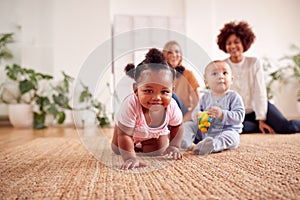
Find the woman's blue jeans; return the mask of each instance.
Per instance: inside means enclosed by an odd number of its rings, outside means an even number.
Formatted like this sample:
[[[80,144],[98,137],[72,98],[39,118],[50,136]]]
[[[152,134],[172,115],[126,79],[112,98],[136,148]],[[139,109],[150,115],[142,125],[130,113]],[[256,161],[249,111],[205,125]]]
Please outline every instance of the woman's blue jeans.
[[[287,120],[283,115],[276,107],[276,106],[268,102],[268,107],[266,123],[273,128],[276,133],[288,134],[291,133],[299,133],[300,131],[300,120]],[[255,118],[255,114],[253,111],[252,113],[246,114],[245,119],[243,123],[244,127],[242,133],[257,133],[261,132],[259,129],[259,123]]]

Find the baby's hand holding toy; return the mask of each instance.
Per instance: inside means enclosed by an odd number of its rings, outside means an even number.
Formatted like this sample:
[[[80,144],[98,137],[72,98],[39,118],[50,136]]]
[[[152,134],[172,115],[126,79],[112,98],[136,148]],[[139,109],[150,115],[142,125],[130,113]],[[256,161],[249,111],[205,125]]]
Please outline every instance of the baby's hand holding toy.
[[[209,116],[211,115],[208,115],[206,111],[202,111],[204,112],[199,112],[198,117],[198,126],[199,130],[203,133],[207,133],[208,129],[210,126],[213,119],[213,118]]]

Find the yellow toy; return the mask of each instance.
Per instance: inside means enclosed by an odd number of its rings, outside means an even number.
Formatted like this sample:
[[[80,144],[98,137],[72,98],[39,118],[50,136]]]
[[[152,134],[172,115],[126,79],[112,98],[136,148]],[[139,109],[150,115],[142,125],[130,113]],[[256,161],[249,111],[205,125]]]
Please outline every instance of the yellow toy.
[[[198,126],[199,130],[203,133],[207,133],[208,129],[210,126],[213,119],[213,118],[208,115],[206,111],[202,111],[204,112],[200,112],[198,115]]]

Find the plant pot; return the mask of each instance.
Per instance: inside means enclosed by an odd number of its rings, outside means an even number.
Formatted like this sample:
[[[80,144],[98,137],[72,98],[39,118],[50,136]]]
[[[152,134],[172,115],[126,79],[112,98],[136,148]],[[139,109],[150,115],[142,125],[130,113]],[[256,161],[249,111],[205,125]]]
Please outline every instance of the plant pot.
[[[8,116],[8,106],[5,104],[0,103],[0,118],[2,119],[3,118],[7,118]]]
[[[9,104],[8,107],[8,116],[11,124],[16,128],[32,128],[33,126],[33,106],[29,104]]]

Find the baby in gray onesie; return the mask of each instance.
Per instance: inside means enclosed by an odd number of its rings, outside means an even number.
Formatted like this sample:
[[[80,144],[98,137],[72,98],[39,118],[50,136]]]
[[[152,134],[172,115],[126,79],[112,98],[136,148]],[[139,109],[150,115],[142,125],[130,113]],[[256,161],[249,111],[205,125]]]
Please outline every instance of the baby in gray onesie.
[[[230,90],[233,79],[230,66],[225,61],[214,61],[209,63],[205,69],[204,81],[209,90],[209,91],[202,96],[197,107],[193,110],[192,117],[193,121],[184,122],[184,133],[181,145],[182,149],[187,149],[192,148],[194,154],[203,155],[228,149],[233,149],[237,148],[240,142],[240,134],[243,127],[242,123],[245,116],[245,108],[241,97],[237,92]],[[198,121],[197,116],[200,111],[206,111],[213,119],[207,133],[202,133],[198,128]],[[193,147],[193,142],[198,143]]]

